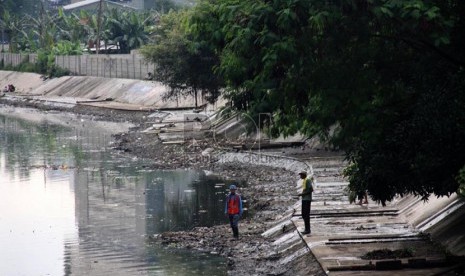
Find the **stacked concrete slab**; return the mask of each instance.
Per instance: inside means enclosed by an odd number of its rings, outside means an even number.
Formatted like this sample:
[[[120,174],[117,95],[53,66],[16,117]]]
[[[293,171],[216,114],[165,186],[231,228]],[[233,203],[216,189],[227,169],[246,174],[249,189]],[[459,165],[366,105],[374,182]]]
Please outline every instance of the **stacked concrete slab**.
[[[465,256],[465,230],[463,216],[465,212],[464,200],[455,196],[439,198],[433,197],[427,202],[412,196],[400,197],[384,207],[372,201],[364,205],[350,204],[345,189],[348,183],[342,176],[342,170],[346,165],[341,158],[309,158],[305,161],[312,168],[317,180],[317,187],[312,204],[311,216],[312,234],[301,236],[328,275],[432,275],[436,273],[447,273],[453,265],[446,256],[450,253],[459,256]],[[363,258],[366,254],[377,250],[406,250],[414,254],[409,257],[377,260]],[[298,230],[303,228],[303,221],[297,216],[292,219]],[[300,202],[294,205],[295,210],[300,214]]]

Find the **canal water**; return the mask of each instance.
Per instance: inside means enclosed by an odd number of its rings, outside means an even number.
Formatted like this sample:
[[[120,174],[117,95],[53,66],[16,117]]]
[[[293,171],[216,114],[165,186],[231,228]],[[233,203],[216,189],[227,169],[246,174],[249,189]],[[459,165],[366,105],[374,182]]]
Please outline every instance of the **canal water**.
[[[123,124],[115,124],[51,112],[45,115],[33,110],[0,108],[0,275],[205,275],[225,275],[227,266],[224,258],[208,254],[157,247],[150,243],[148,237],[166,231],[186,230],[195,226],[208,226],[225,222],[223,204],[227,183],[202,171],[188,170],[158,171],[148,170],[146,161],[130,158],[111,149],[112,133],[124,130]]]

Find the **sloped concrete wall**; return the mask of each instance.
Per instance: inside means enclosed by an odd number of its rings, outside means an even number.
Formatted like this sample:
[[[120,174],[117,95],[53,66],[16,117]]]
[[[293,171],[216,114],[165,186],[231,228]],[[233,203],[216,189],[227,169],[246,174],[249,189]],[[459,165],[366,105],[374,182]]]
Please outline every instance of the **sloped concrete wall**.
[[[415,203],[404,210],[402,215],[404,215],[409,223],[416,228],[420,227],[440,210],[441,210],[453,202],[457,199],[456,195],[449,197],[442,197],[438,198],[433,195],[427,201],[423,201],[418,198],[412,196],[408,196],[408,200],[410,200]]]
[[[433,195],[428,201],[422,201],[409,195],[406,199],[412,203],[402,211],[401,215],[405,216],[406,220],[416,229],[421,232],[429,234],[433,240],[441,244],[454,255],[465,256],[465,200],[454,194],[449,197],[442,197],[438,198]]]
[[[15,86],[17,91],[25,92],[29,92],[35,89],[40,86],[44,83],[39,74],[31,73],[22,73],[11,71],[0,71],[0,89],[3,89],[6,85],[11,84]]]
[[[446,247],[452,254],[460,256],[465,256],[465,206],[461,206],[460,208],[448,214],[438,223],[429,228],[426,232],[431,234],[432,239],[438,242]]]
[[[103,100],[111,98],[114,103],[130,104],[137,108],[137,106],[157,109],[176,108],[194,108],[195,102],[192,96],[182,97],[176,100],[164,101],[163,98],[164,93],[168,91],[167,87],[158,82],[129,79],[103,78],[99,77],[73,76],[67,76],[43,81],[39,74],[14,72],[8,71],[0,71],[0,84],[2,88],[8,84],[13,84],[16,88],[16,95],[25,95],[48,98],[59,102],[61,97],[63,99],[75,98],[79,100]],[[198,104],[201,105],[205,103],[199,98]]]

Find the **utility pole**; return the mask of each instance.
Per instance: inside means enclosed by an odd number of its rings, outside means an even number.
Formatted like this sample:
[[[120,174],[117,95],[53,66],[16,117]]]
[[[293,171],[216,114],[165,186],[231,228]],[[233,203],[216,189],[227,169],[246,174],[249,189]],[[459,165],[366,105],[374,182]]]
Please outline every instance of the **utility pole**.
[[[99,7],[97,21],[97,40],[96,51],[97,55],[99,54],[100,46],[100,41],[101,23],[101,19],[103,11],[103,0],[100,0],[99,3]]]

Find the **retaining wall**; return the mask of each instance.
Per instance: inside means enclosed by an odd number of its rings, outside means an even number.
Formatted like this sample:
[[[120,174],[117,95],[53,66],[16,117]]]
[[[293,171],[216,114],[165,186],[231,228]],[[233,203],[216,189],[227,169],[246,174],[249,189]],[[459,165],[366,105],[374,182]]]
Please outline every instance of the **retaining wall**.
[[[56,65],[64,69],[68,69],[74,75],[114,78],[143,79],[146,77],[148,72],[154,73],[154,65],[146,63],[141,55],[134,53],[135,54],[119,55],[88,55],[66,56],[56,56],[55,61]],[[0,53],[0,60],[5,65],[17,66],[24,62],[37,63],[37,54],[26,54]]]
[[[427,202],[409,195],[405,200],[412,203],[401,211],[401,215],[405,217],[408,222],[418,231],[431,235],[432,239],[440,243],[452,253],[459,256],[465,256],[465,220],[463,219],[465,214],[465,200],[454,194],[449,197],[442,197],[438,198],[432,195]]]
[[[39,100],[43,100],[59,102],[75,102],[87,100],[102,100],[111,99],[111,101],[105,101],[100,105],[110,107],[119,104],[124,104],[131,105],[131,109],[145,108],[158,109],[185,108],[194,108],[194,100],[192,96],[185,97],[181,97],[177,100],[164,100],[163,96],[168,89],[167,87],[158,82],[119,78],[111,78],[80,76],[66,76],[58,78],[48,79],[44,81],[39,74],[8,71],[0,71],[0,88],[12,83],[16,87],[16,91],[12,93],[5,93],[9,96],[32,98]],[[203,100],[199,97],[199,105],[205,104]]]

